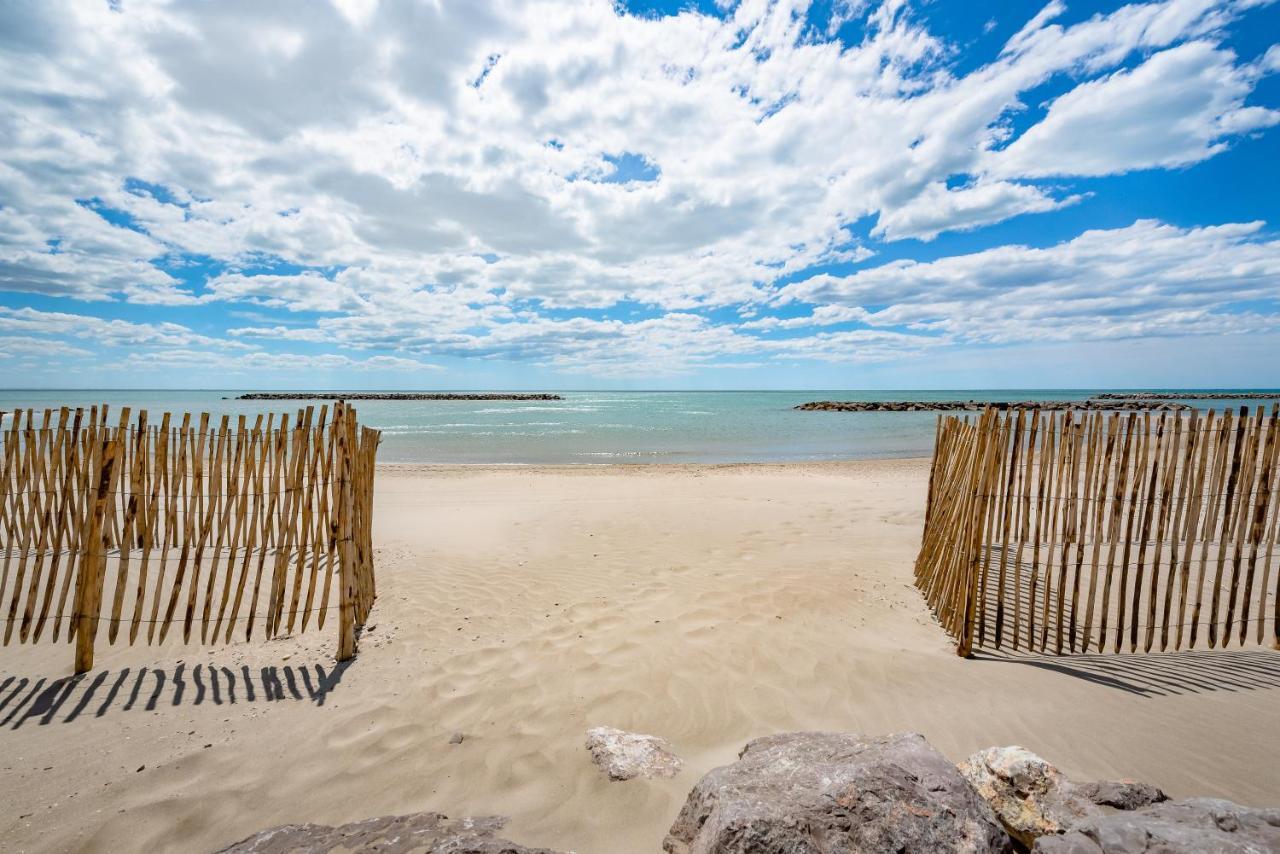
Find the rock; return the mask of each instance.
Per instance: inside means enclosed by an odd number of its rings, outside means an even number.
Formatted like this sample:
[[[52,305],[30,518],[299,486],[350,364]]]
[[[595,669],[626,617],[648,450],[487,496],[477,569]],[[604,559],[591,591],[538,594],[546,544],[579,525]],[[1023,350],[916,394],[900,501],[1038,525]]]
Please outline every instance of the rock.
[[[1216,852],[1220,854],[1251,854],[1280,851],[1280,809],[1255,809],[1216,799],[1188,799],[1180,801],[1167,801],[1135,810],[1096,817],[1078,824],[1074,830],[1062,836],[1044,837],[1038,840],[1032,850],[1044,854],[1126,854],[1178,854],[1182,852]]]
[[[610,727],[602,726],[588,729],[586,745],[592,756],[593,761],[614,781],[623,781],[635,778],[673,777],[681,770],[682,760],[671,751],[671,745],[664,739],[655,736],[628,732]]]
[[[948,760],[931,747],[921,734],[912,733],[873,738],[849,733],[803,732],[764,737],[747,743],[736,763],[712,770],[695,786],[662,845],[669,854],[852,854],[856,852],[983,852],[1012,850],[1012,843],[992,812]]]
[[[1080,794],[1059,770],[1037,755],[1019,746],[989,748],[973,755],[959,765],[959,771],[992,808],[1006,830],[1024,845],[1030,846],[1038,837],[1066,832],[1082,820],[1101,815],[1101,810],[1089,799]]]
[[[314,854],[333,851],[352,852],[412,852],[426,854],[557,854],[549,849],[526,847],[494,836],[506,821],[500,817],[467,818],[452,820],[439,813],[423,812],[406,815],[380,817],[335,827],[313,824],[285,825],[262,831],[222,850],[223,854]]]
[[[454,745],[463,743],[465,736],[462,732],[456,732],[451,735],[449,740],[449,744]]]
[[[1242,400],[1246,399],[1267,400],[1280,400],[1280,396],[1273,392],[1161,392],[1157,393],[1149,392],[1131,392],[1113,393],[1100,393],[1093,395],[1093,399],[1104,400],[1122,399],[1127,400],[1180,400],[1194,399],[1223,400]]]
[[[1085,400],[999,401],[812,401],[793,406],[794,410],[839,412],[908,411],[957,411],[980,412],[989,407],[1000,411],[1037,409],[1044,411],[1082,410],[1190,411],[1195,408],[1188,404],[1169,402],[1159,399],[1131,398],[1106,398],[1099,396]]]
[[[1124,780],[1116,781],[1084,783],[1075,785],[1078,794],[1096,804],[1123,810],[1131,810],[1168,800],[1167,795],[1157,787],[1141,782]]]

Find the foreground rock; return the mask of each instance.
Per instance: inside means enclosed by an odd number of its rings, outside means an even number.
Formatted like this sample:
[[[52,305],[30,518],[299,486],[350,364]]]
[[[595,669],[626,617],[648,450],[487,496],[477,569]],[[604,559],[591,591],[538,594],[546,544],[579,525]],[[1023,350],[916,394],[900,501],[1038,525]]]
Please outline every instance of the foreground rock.
[[[1195,408],[1186,404],[1169,402],[1159,398],[1147,399],[1096,399],[1069,401],[823,401],[808,402],[794,406],[794,410],[856,412],[885,411],[899,412],[910,411],[955,411],[980,412],[988,408],[1000,411],[1025,409],[1029,410],[1036,409],[1044,411],[1082,410],[1190,411]]]
[[[623,781],[635,778],[674,777],[682,768],[682,760],[672,752],[670,744],[665,740],[655,736],[628,732],[610,727],[600,726],[588,730],[586,745],[596,765],[615,781]]]
[[[1144,783],[1125,780],[1113,782],[1097,782],[1077,784],[1077,792],[1094,803],[1122,810],[1132,810],[1167,800],[1167,795],[1157,787]]]
[[[749,742],[736,763],[712,770],[695,787],[665,839],[663,849],[674,854],[850,854],[854,852],[983,852],[1012,850],[1011,842],[989,807],[961,777],[955,766],[915,733],[873,737],[842,733],[811,732],[774,735]]]
[[[958,766],[961,774],[991,807],[1007,831],[1024,845],[1029,846],[1039,837],[1064,833],[1086,819],[1102,815],[1102,810],[1089,798],[1084,796],[1057,768],[1030,751],[1018,746],[989,748],[974,754]]]
[[[558,854],[550,849],[525,847],[495,836],[506,820],[499,817],[449,819],[440,813],[424,812],[405,815],[381,817],[334,827],[314,824],[286,825],[268,829],[223,849],[223,854],[318,854],[331,851],[430,854]]]
[[[236,399],[246,400],[348,400],[453,401],[553,401],[564,400],[559,394],[535,393],[386,393],[364,392],[257,392],[239,395]]]
[[[1075,783],[1067,779],[1056,767],[1030,751],[1018,746],[988,748],[973,755],[957,767],[974,788],[990,805],[1006,830],[1022,844],[1029,847],[1039,838],[1060,835],[1107,814],[1101,807],[1123,810],[1132,810],[1167,800],[1167,796],[1157,787],[1142,782],[1128,781]]]
[[[1255,854],[1280,851],[1280,809],[1255,809],[1216,799],[1189,799],[1160,803],[1130,812],[1124,812],[1088,819],[1066,835],[1040,838],[1031,850],[1045,854],[1177,854],[1181,852],[1216,852],[1220,854]]]

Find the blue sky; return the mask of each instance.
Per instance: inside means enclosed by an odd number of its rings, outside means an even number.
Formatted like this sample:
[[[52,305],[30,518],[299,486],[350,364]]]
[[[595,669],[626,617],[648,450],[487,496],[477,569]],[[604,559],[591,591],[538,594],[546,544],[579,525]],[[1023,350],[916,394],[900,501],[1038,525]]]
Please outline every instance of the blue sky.
[[[14,6],[0,25],[0,363],[6,387],[682,388],[1280,386],[1280,169],[1280,5],[1259,1],[976,3],[839,0],[653,2],[353,0],[190,4],[85,1]]]

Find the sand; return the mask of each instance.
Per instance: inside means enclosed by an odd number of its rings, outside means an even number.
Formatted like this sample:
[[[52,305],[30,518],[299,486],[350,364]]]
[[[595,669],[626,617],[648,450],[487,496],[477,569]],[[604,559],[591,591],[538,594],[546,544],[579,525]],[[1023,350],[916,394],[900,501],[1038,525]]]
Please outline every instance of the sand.
[[[385,467],[377,477],[375,541],[380,593],[357,659],[345,668],[333,665],[336,625],[293,638],[220,647],[100,647],[95,671],[70,681],[71,650],[66,645],[5,648],[0,655],[0,847],[7,851],[210,851],[270,825],[291,822],[341,823],[381,814],[434,810],[456,815],[510,815],[506,835],[518,841],[580,852],[655,852],[688,791],[703,772],[727,761],[752,737],[785,730],[921,731],[952,760],[994,744],[1025,744],[1080,779],[1132,777],[1161,785],[1173,796],[1211,795],[1257,805],[1280,804],[1280,740],[1274,736],[1280,699],[1280,654],[1261,647],[1171,655],[959,660],[910,581],[922,523],[927,462],[912,460],[796,465],[588,467]],[[664,736],[686,762],[674,780],[610,782],[590,762],[584,731],[598,724]]]

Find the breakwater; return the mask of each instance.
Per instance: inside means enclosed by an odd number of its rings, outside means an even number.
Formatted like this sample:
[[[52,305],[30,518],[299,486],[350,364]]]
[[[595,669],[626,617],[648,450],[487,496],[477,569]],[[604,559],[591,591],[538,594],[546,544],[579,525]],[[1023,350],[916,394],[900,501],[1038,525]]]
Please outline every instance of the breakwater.
[[[1096,398],[1082,401],[854,401],[815,401],[798,404],[794,409],[804,411],[881,412],[983,411],[989,407],[999,411],[1023,409],[1060,410],[1074,409],[1099,410],[1188,411],[1195,408],[1186,404],[1170,402],[1163,399],[1139,399],[1135,398],[1111,399]]]
[[[1280,392],[1150,392],[1116,393],[1099,393],[1093,396],[1097,400],[1125,400],[1129,401],[1166,400],[1280,400]]]

